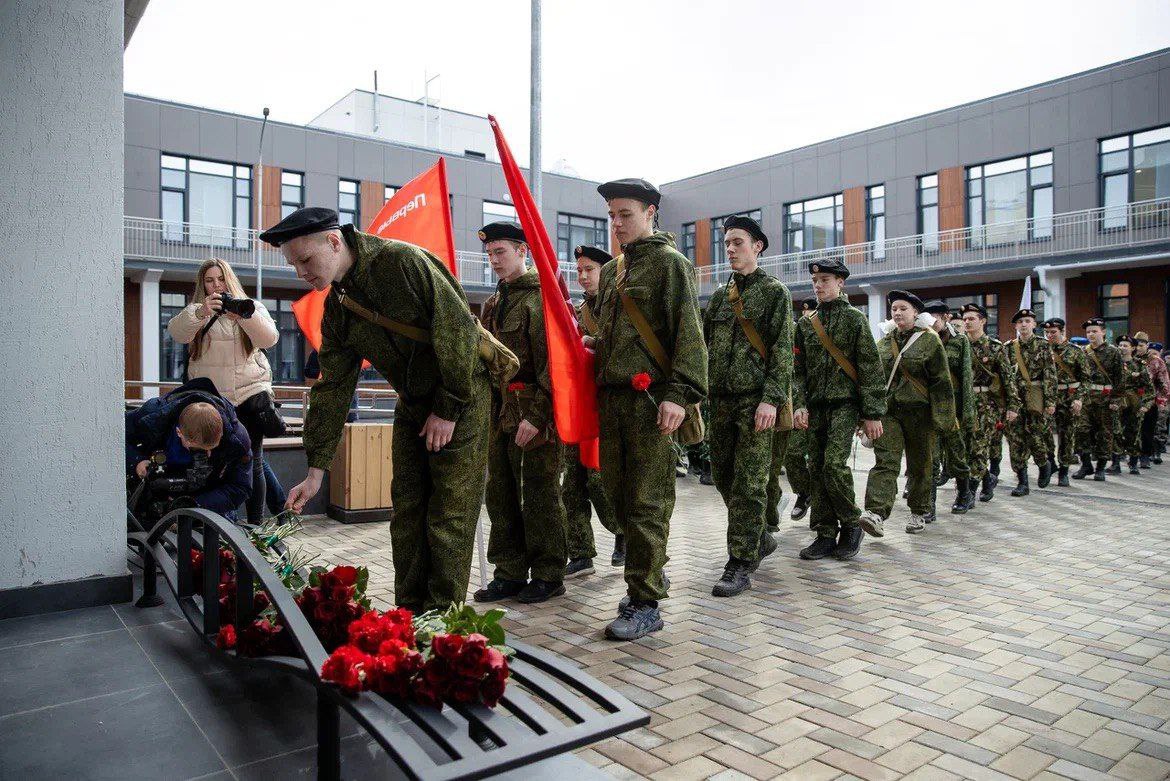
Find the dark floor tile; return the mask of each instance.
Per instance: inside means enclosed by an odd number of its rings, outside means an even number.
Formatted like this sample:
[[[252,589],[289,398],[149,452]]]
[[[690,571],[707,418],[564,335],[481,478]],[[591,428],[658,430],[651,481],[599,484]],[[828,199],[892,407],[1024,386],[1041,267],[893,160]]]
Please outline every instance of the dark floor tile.
[[[190,778],[217,772],[225,767],[167,687],[162,682],[128,692],[116,693],[0,719],[0,768],[6,779],[74,779],[124,781]]]
[[[127,631],[121,630],[0,650],[0,716],[13,713],[141,687],[160,682],[159,674]]]
[[[87,608],[0,620],[0,649],[21,645],[68,638],[124,628],[110,606]]]
[[[161,576],[159,576],[157,592],[164,599],[164,604],[155,607],[145,608],[138,608],[133,601],[114,605],[113,609],[125,624],[130,627],[146,625],[176,620],[183,617],[173,594]],[[134,601],[141,596],[141,577],[134,577]]]
[[[233,668],[205,643],[184,618],[168,622],[136,627],[130,630],[130,634],[142,647],[167,681],[174,682],[187,677],[219,673]]]

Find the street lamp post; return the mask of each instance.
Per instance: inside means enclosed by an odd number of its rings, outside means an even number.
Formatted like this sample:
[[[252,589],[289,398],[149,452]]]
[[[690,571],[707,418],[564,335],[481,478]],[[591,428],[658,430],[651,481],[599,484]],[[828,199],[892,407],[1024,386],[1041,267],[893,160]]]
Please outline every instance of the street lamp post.
[[[262,298],[262,265],[261,260],[262,256],[260,244],[259,233],[263,228],[262,224],[263,204],[263,141],[267,120],[270,112],[268,107],[263,107],[263,119],[260,133],[258,154],[257,177],[257,217],[256,222],[258,228],[254,242],[256,277],[256,299]]]

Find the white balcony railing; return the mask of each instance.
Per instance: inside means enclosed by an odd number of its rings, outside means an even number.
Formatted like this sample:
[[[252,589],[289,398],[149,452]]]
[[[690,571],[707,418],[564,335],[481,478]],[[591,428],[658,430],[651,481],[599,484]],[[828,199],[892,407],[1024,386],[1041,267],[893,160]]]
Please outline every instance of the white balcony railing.
[[[766,256],[760,259],[761,268],[790,286],[809,284],[808,265],[817,260],[841,259],[851,268],[851,281],[870,279],[895,279],[900,276],[1019,261],[1041,261],[1048,257],[1113,250],[1170,242],[1170,198],[1056,214],[1052,216],[894,238],[839,247]],[[125,217],[125,257],[165,262],[196,263],[214,255],[243,270],[255,268],[257,251],[264,269],[287,268],[280,252],[258,241],[257,231]],[[465,287],[481,291],[493,289],[498,282],[483,253],[462,251],[456,253],[460,280]],[[695,268],[700,295],[705,296],[726,281],[728,270],[725,266]],[[563,261],[559,264],[574,297],[582,292],[576,281],[575,263]]]

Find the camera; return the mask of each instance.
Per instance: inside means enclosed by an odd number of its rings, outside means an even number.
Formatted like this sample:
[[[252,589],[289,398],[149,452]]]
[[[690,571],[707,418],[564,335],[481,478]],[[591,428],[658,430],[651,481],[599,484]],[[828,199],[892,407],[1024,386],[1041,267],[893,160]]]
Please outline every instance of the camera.
[[[255,301],[249,298],[233,298],[230,293],[224,292],[221,296],[221,308],[223,312],[234,314],[244,319],[249,319],[254,314],[255,308]]]

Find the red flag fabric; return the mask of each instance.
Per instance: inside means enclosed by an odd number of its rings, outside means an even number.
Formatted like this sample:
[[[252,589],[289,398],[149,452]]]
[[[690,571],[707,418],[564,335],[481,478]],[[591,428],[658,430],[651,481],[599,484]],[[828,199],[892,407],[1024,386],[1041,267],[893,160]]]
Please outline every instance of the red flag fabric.
[[[567,443],[580,445],[581,463],[590,468],[599,469],[598,445],[599,425],[593,367],[593,354],[582,345],[575,312],[567,298],[567,288],[559,274],[556,255],[538,210],[495,118],[489,115],[506,180],[540,278],[550,377],[552,383],[554,418],[560,438]]]
[[[458,275],[445,162],[441,156],[436,164],[400,188],[369,223],[367,232],[386,238],[406,241],[426,249],[441,259],[458,279]],[[321,326],[328,289],[320,291],[311,291],[296,301],[292,308],[297,322],[309,345],[319,351],[321,343]],[[371,365],[363,360],[363,369]]]

